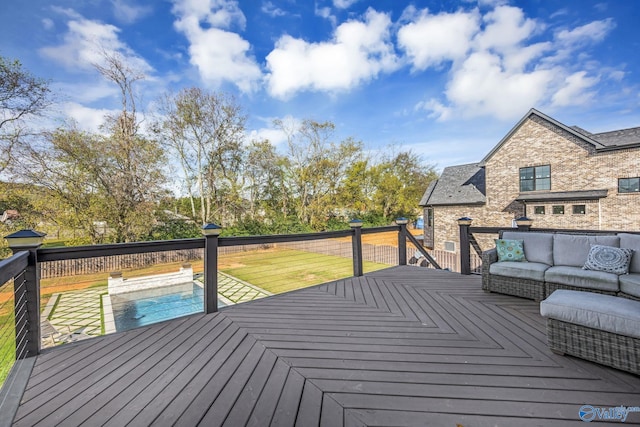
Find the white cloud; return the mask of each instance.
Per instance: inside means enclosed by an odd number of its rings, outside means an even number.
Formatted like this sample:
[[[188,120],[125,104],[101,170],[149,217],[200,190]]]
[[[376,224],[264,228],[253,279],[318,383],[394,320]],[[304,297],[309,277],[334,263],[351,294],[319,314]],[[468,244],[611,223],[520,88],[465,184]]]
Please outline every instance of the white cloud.
[[[280,129],[268,128],[261,128],[259,129],[250,131],[246,139],[249,141],[255,140],[256,141],[268,140],[274,146],[278,146],[283,144],[287,141],[287,137],[285,133]]]
[[[401,27],[398,33],[398,41],[399,47],[405,50],[415,69],[422,70],[432,66],[437,66],[446,61],[450,61],[462,58],[466,55],[470,47],[472,37],[479,29],[479,15],[475,12],[444,13],[436,15],[430,15],[425,9],[415,20]]]
[[[333,0],[333,3],[336,8],[342,9],[346,9],[350,7],[354,4],[358,2],[360,0]]]
[[[318,5],[316,2],[314,10],[315,15],[321,17],[321,18],[329,20],[334,28],[337,26],[337,18],[336,16],[332,14],[332,11],[330,7],[318,7]]]
[[[110,82],[104,79],[91,79],[91,81],[85,82],[80,82],[76,81],[64,83],[59,83],[54,85],[54,90],[65,95],[70,102],[76,102],[84,104],[89,104],[101,101],[107,99],[117,99],[119,92],[118,88]]]
[[[105,116],[110,115],[117,114],[119,110],[100,109],[90,108],[74,102],[64,103],[62,107],[66,116],[74,120],[80,129],[89,132],[99,132],[99,128],[104,122]]]
[[[201,77],[208,84],[218,86],[227,81],[233,83],[244,92],[250,92],[254,90],[262,75],[260,68],[250,53],[251,45],[238,34],[227,30],[236,27],[243,29],[246,25],[246,18],[235,1],[217,0],[202,1],[194,0],[176,0],[173,11],[177,18],[174,24],[176,29],[184,33],[190,43],[189,50],[191,64],[197,67]]]
[[[510,1],[508,0],[477,0],[478,5],[481,6],[489,7],[493,8],[494,7],[501,6],[508,3]]]
[[[415,70],[440,69],[450,62],[447,86],[441,97],[430,95],[416,105],[414,111],[427,111],[428,117],[443,121],[459,116],[471,117],[489,115],[508,120],[516,118],[532,107],[542,108],[584,104],[594,96],[593,88],[599,81],[599,77],[592,75],[602,68],[581,47],[603,40],[616,25],[611,19],[598,20],[572,29],[565,29],[549,36],[549,40],[543,40],[546,28],[544,23],[526,17],[522,8],[499,5],[481,16],[478,9],[445,14],[431,15],[426,9],[419,12],[412,7],[406,8],[400,21],[404,23],[398,31],[398,42]]]
[[[287,114],[286,116],[280,118],[272,117],[258,117],[258,120],[266,124],[266,126],[258,129],[250,130],[247,134],[246,139],[247,143],[253,140],[260,141],[265,139],[270,141],[270,143],[276,147],[285,145],[288,140],[288,135],[294,135],[302,124],[302,120]],[[274,124],[276,120],[280,121],[282,125],[282,128],[275,127]]]
[[[479,50],[485,50],[494,49],[501,52],[511,49],[517,46],[532,35],[535,31],[537,27],[535,20],[525,18],[524,13],[521,9],[509,6],[501,6],[484,15],[483,20],[487,25],[482,32],[478,34],[475,40]]]
[[[275,6],[271,1],[266,1],[268,2],[263,3],[261,9],[262,12],[272,17],[286,16],[284,15],[288,14],[283,10]]]
[[[187,20],[190,24],[203,22],[212,27],[226,29],[230,29],[235,26],[242,30],[246,28],[246,17],[239,7],[238,2],[233,0],[175,0],[173,11],[179,18],[179,22]]]
[[[619,70],[613,70],[609,72],[609,79],[614,80],[612,81],[620,82],[623,80],[627,73],[625,71]]]
[[[432,98],[428,100],[420,102],[413,108],[416,110],[423,110],[429,112],[428,117],[436,119],[440,121],[445,121],[452,117],[453,111],[451,107],[447,107],[436,99]]]
[[[531,62],[543,56],[545,53],[553,50],[553,44],[549,42],[541,42],[527,46],[523,46],[517,49],[514,49],[507,54],[503,56],[503,63],[505,68],[509,70],[520,71],[524,70]]]
[[[49,30],[53,29],[55,26],[54,21],[49,18],[45,18],[41,20],[44,29]]]
[[[324,91],[334,91],[347,90],[376,77],[379,73],[394,71],[399,66],[390,37],[390,19],[388,15],[368,9],[364,21],[347,21],[336,28],[333,39],[329,42],[311,43],[285,35],[278,40],[274,49],[266,58],[269,73],[267,77],[268,89],[273,97],[286,98],[301,90]]]
[[[554,78],[554,70],[537,70],[527,73],[513,73],[505,71],[501,66],[500,57],[486,52],[478,52],[471,55],[455,73],[446,90],[447,97],[451,104],[461,110],[464,114],[469,116],[491,114],[501,119],[511,119],[531,107],[537,105],[548,95],[548,89]]]
[[[615,27],[615,22],[610,18],[603,20],[595,21],[576,28],[572,30],[561,30],[556,36],[557,40],[563,43],[563,44],[572,46],[582,44],[589,42],[601,42]]]
[[[126,3],[122,0],[111,0],[114,8],[114,15],[119,21],[124,23],[129,24],[133,23],[152,12],[152,8],[149,6],[140,6],[132,5],[131,2]]]
[[[119,28],[109,24],[105,24],[98,21],[85,19],[71,10],[58,10],[71,18],[67,24],[68,30],[63,37],[63,44],[41,48],[40,53],[46,57],[61,64],[71,70],[92,70],[95,63],[100,63],[103,58],[102,53],[119,54],[129,66],[144,73],[149,73],[154,70],[145,60],[136,54],[123,42],[119,38]]]
[[[585,104],[591,100],[594,94],[588,90],[600,81],[598,77],[588,77],[586,71],[581,71],[569,75],[564,81],[564,85],[552,96],[552,105],[556,107],[561,107],[573,105],[581,105]]]

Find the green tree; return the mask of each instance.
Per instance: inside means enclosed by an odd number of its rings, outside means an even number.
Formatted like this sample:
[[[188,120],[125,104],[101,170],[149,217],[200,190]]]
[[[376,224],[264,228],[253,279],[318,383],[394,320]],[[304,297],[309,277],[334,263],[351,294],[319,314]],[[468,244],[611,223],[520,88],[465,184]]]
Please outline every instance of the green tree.
[[[424,164],[418,155],[410,151],[402,151],[394,155],[388,155],[372,169],[373,178],[375,183],[375,193],[373,199],[377,209],[384,218],[391,220],[398,217],[415,217],[418,210],[418,202],[431,181],[437,178],[434,166]]]
[[[308,224],[314,229],[323,229],[328,219],[338,213],[338,195],[340,186],[350,165],[362,157],[362,144],[352,139],[348,139],[339,143],[333,142],[333,134],[336,126],[330,122],[318,122],[311,120],[304,120],[298,127],[277,119],[275,125],[287,134],[287,155],[288,161],[284,164],[286,184],[291,195],[296,214],[300,222]]]
[[[260,219],[268,221],[278,217],[287,216],[290,196],[285,185],[285,166],[287,162],[285,158],[276,152],[276,148],[267,140],[253,141],[246,148],[247,153],[244,168],[243,177],[249,204],[249,219],[254,220]]]

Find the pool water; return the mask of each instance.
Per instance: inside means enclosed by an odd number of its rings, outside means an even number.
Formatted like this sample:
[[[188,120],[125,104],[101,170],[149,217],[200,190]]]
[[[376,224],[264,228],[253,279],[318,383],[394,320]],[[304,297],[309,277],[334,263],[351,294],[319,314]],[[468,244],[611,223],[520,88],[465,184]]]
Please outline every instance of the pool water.
[[[119,332],[199,312],[203,312],[204,298],[204,291],[202,287],[193,282],[188,283],[161,287],[145,290],[130,292],[122,294],[110,295],[116,330]],[[219,306],[224,305],[219,302]]]

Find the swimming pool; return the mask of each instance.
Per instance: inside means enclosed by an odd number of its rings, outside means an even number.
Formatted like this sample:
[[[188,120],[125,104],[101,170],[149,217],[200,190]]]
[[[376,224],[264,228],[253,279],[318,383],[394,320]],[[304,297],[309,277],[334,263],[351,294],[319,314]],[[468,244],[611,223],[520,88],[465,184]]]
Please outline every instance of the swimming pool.
[[[193,282],[182,284],[166,286],[114,295],[110,295],[115,328],[119,332],[199,312],[203,312],[204,294],[202,286]],[[224,306],[222,302],[218,302],[219,307]]]

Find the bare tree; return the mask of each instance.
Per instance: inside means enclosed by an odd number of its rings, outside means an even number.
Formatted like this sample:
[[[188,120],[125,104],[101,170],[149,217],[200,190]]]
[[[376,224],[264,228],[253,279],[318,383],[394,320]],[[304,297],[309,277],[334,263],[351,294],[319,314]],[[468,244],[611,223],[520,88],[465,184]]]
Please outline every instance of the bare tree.
[[[50,92],[47,81],[35,77],[25,70],[18,60],[10,61],[0,55],[0,173],[12,162],[14,149],[24,137],[28,136],[32,132],[28,129],[27,120],[31,117],[41,115],[51,103]]]
[[[304,120],[298,127],[276,120],[275,126],[280,129],[286,134],[288,139],[287,152],[288,162],[283,165],[286,169],[287,185],[294,201],[296,211],[299,221],[317,229],[322,228],[328,218],[335,214],[337,208],[339,190],[342,182],[347,174],[348,167],[362,156],[362,144],[350,138],[337,144],[333,139],[335,125],[330,122],[318,122],[311,120]]]
[[[235,205],[242,203],[241,198],[242,187],[238,181],[243,159],[242,143],[243,143],[246,119],[234,98],[220,93],[210,93],[198,88],[187,88],[176,94],[167,94],[161,99],[159,113],[161,117],[154,128],[163,144],[178,155],[185,178],[185,185],[191,201],[192,212],[195,220],[196,213],[195,198],[199,198],[200,219],[204,224],[216,217],[222,222],[228,221]]]
[[[103,51],[103,63],[95,66],[99,73],[120,88],[121,111],[105,118],[101,135],[80,131],[73,123],[46,134],[42,142],[22,149],[22,163],[14,167],[13,173],[30,183],[46,189],[63,207],[58,214],[68,216],[68,223],[74,227],[80,227],[96,242],[105,237],[96,223],[106,222],[110,239],[118,242],[131,241],[145,237],[153,225],[155,203],[163,193],[164,175],[164,154],[157,142],[140,133],[135,98],[134,84],[142,78],[142,74],[130,68],[118,54]]]

